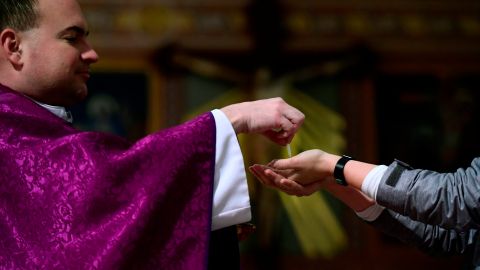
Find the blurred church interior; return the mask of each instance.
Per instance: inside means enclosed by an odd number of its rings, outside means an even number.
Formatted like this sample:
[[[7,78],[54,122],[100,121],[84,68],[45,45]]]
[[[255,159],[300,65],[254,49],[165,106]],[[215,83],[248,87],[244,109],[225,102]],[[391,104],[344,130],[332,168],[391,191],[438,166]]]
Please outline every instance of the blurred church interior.
[[[341,154],[346,153],[360,160],[389,165],[396,157],[415,167],[445,172],[468,166],[471,160],[480,153],[480,109],[480,2],[476,0],[362,0],[80,0],[91,29],[91,41],[101,59],[93,68],[89,97],[83,105],[72,108],[77,125],[81,128],[114,132],[133,140],[153,131],[181,123],[193,115],[234,102],[278,96],[302,110],[307,118],[304,127],[291,144],[294,154],[314,147]],[[328,194],[320,192],[311,198],[292,198],[262,186],[247,172],[256,232],[241,242],[242,269],[424,269],[429,266],[438,269],[459,269],[463,262],[460,256],[434,257],[380,233],[356,217],[354,213]],[[239,137],[246,164],[265,163],[274,158],[286,157],[286,150],[253,135]]]

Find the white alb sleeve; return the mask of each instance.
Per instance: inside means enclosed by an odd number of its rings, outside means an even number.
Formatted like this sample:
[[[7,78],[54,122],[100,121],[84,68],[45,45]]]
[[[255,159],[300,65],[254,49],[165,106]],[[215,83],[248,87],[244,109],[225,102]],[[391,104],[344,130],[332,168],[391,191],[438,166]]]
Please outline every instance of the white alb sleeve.
[[[231,123],[223,112],[219,110],[213,110],[212,113],[215,119],[216,127],[216,145],[215,168],[213,194],[212,225],[212,231],[233,225],[251,221],[251,213],[249,193],[243,157],[237,137]]]

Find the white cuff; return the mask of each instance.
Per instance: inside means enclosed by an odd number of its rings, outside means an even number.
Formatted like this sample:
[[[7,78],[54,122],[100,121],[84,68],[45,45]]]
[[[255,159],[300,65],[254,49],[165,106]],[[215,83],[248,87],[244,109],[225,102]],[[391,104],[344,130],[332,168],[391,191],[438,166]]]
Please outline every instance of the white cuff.
[[[365,178],[363,182],[361,187],[361,191],[371,198],[375,200],[376,200],[377,190],[382,178],[388,167],[384,165],[379,165],[370,171]]]
[[[223,112],[219,110],[213,110],[212,113],[215,119],[216,127],[216,144],[215,167],[213,198],[212,221],[212,231],[233,225],[240,224],[251,220],[251,212],[247,181],[242,153],[236,135],[231,123]]]

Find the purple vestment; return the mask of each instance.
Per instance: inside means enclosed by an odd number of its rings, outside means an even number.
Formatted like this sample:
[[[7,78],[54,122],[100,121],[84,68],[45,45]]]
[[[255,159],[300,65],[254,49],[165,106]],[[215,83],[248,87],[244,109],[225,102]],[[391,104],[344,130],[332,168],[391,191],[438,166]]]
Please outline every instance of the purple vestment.
[[[119,137],[99,132],[85,132],[74,129],[66,122],[22,95],[0,85],[0,269],[206,269],[211,220],[212,191],[215,157],[215,123],[212,115],[208,113],[182,125],[149,135],[133,144]]]

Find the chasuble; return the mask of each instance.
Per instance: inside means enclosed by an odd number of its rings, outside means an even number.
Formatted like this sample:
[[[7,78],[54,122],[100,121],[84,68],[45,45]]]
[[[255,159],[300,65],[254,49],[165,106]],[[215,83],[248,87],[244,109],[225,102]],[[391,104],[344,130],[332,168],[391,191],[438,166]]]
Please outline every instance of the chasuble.
[[[9,269],[206,269],[211,221],[213,182],[215,166],[215,121],[211,113],[206,113],[184,124],[149,135],[134,143],[113,135],[99,132],[80,131],[24,96],[0,84],[0,267]]]

